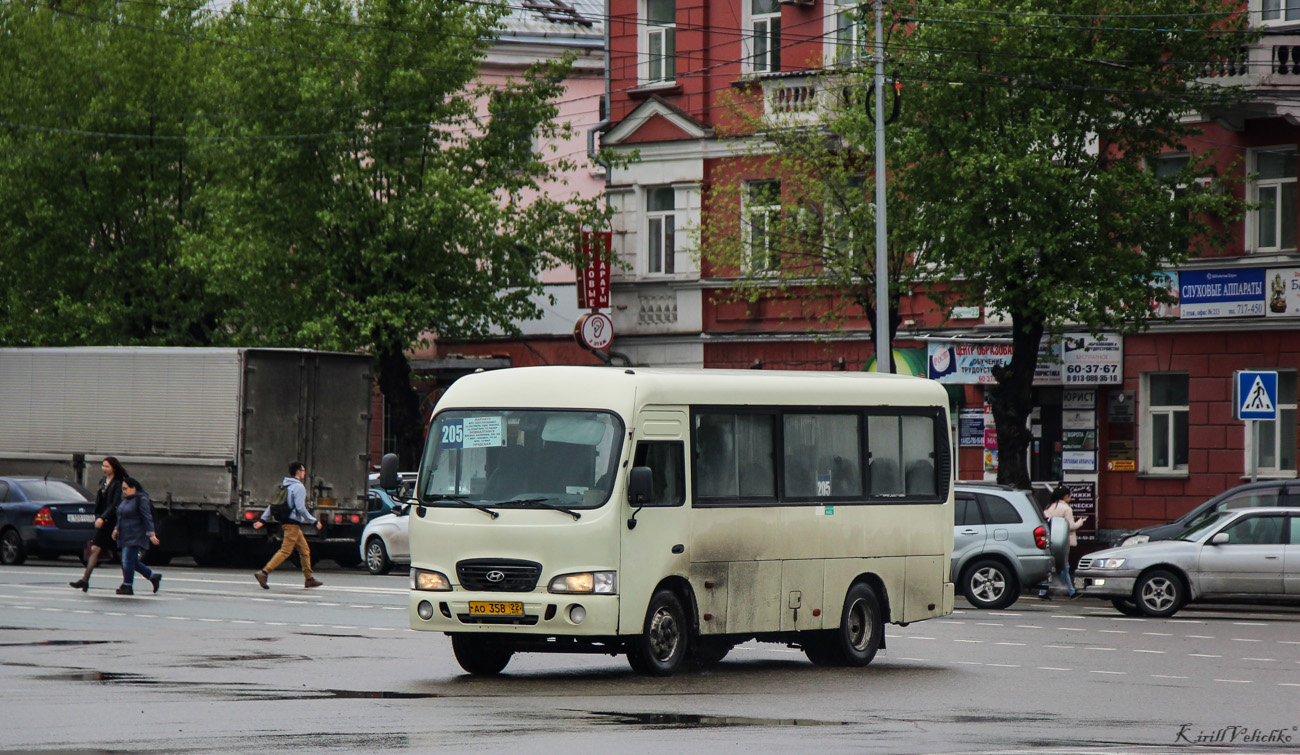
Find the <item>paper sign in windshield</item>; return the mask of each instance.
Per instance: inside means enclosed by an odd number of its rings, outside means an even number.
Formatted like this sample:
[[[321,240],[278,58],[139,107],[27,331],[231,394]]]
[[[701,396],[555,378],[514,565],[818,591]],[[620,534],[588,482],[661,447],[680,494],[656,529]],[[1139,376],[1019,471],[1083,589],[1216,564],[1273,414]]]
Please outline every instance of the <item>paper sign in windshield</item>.
[[[444,420],[441,427],[441,447],[449,449],[498,447],[504,445],[504,424],[501,417],[470,417],[461,419]]]

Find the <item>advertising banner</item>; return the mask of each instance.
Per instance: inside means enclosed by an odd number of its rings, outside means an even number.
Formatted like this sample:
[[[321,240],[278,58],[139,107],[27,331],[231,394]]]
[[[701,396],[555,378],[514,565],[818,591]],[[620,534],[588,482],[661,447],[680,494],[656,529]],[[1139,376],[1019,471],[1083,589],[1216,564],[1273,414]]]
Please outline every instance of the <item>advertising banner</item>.
[[[942,383],[965,384],[993,384],[997,382],[991,373],[994,367],[1010,363],[1013,351],[1011,343],[977,343],[932,341],[927,344],[927,377]],[[1060,385],[1062,381],[1061,345],[1044,342],[1040,344],[1038,364],[1034,379],[1034,385]]]
[[[1185,271],[1180,272],[1180,319],[1198,319],[1247,316],[1264,316],[1266,312],[1265,273],[1263,268],[1232,269]]]
[[[1066,334],[1063,343],[1063,381],[1066,385],[1087,384],[1118,384],[1122,382],[1123,340],[1121,336],[1111,335],[1097,337],[1087,334]]]
[[[980,408],[963,408],[959,410],[958,423],[959,446],[966,447],[984,447],[984,411]]]
[[[1300,268],[1286,268],[1267,270],[1268,296],[1267,316],[1272,317],[1287,316],[1291,317],[1300,316]]]

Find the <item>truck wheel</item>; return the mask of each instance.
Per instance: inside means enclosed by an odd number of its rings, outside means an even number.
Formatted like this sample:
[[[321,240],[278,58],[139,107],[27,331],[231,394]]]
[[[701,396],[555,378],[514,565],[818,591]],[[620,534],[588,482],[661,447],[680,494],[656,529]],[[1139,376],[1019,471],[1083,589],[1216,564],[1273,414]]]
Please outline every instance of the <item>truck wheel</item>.
[[[344,568],[353,568],[359,565],[362,561],[361,556],[357,553],[350,550],[335,554],[333,557],[335,563]]]
[[[680,669],[687,655],[687,630],[686,615],[680,601],[671,590],[661,589],[651,597],[642,633],[631,640],[627,653],[629,665],[638,673],[650,676],[670,676]]]
[[[836,629],[815,633],[804,645],[804,652],[815,665],[861,667],[868,665],[873,659],[882,643],[884,630],[879,601],[873,589],[865,583],[857,583],[850,588],[846,596],[840,626]]]
[[[1185,601],[1185,589],[1179,577],[1169,571],[1158,569],[1141,576],[1135,587],[1134,599],[1138,608],[1148,617],[1163,618],[1172,616],[1179,610]]]
[[[11,528],[4,531],[0,536],[0,563],[7,565],[20,565],[25,561],[26,555],[21,536],[16,530]]]
[[[476,675],[497,675],[505,668],[513,655],[513,651],[481,636],[452,635],[452,645],[454,654],[459,664],[466,672]]]
[[[143,559],[145,564],[151,566],[164,566],[170,564],[173,554],[150,548],[152,549],[147,550]]]
[[[381,539],[373,536],[366,544],[365,561],[367,569],[371,574],[380,575],[388,574],[392,567],[392,563],[388,556],[386,549]]]
[[[1011,605],[1019,596],[1019,586],[1014,572],[997,560],[984,558],[972,563],[964,572],[961,584],[963,595],[972,606],[979,609],[997,610]]]

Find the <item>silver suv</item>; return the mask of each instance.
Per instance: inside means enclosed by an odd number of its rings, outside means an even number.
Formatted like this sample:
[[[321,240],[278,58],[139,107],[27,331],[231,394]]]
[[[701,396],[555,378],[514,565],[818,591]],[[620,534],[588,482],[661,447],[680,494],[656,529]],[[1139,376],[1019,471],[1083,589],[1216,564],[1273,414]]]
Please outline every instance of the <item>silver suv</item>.
[[[1068,526],[1059,518],[1050,526],[1030,492],[1003,485],[978,482],[958,482],[955,486],[955,522],[951,574],[958,588],[972,607],[983,609],[1002,609],[1016,602],[1025,586],[1032,588],[1042,582],[1061,564],[1067,552]]]

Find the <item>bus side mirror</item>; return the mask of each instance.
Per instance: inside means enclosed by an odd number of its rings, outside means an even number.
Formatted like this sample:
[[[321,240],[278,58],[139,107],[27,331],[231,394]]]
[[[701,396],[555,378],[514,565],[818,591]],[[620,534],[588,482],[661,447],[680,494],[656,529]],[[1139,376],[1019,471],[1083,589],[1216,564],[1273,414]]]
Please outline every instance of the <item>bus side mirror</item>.
[[[630,505],[638,507],[652,504],[653,490],[652,471],[650,467],[638,466],[631,468],[629,475],[628,492],[628,501]]]
[[[382,489],[391,493],[397,489],[398,485],[398,468],[399,460],[396,454],[389,453],[382,457],[380,468],[379,487]]]

